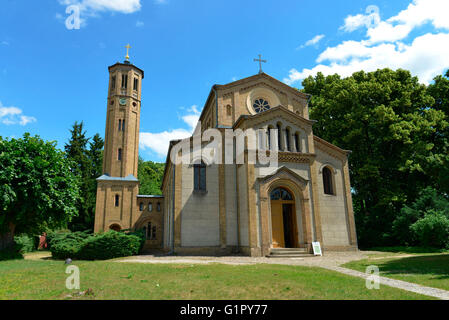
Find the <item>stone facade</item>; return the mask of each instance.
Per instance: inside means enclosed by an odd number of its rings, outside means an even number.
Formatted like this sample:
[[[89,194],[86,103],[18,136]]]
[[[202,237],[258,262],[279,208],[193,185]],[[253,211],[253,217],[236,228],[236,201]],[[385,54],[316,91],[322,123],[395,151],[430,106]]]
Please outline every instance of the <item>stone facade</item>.
[[[263,129],[265,133],[272,129],[281,129],[281,135],[277,168],[249,163],[247,149],[244,164],[213,164],[206,167],[207,192],[196,193],[193,180],[194,168],[190,165],[175,165],[168,160],[162,187],[166,203],[164,234],[164,249],[182,254],[223,254],[238,252],[253,256],[269,255],[273,245],[272,204],[271,193],[278,188],[288,191],[294,199],[292,213],[295,224],[295,247],[311,248],[312,242],[319,241],[324,250],[357,250],[357,244],[351,196],[348,166],[349,151],[343,150],[313,135],[314,121],[309,119],[308,104],[310,97],[263,73],[225,85],[213,87],[200,117],[202,131],[213,128],[223,131],[227,129]],[[271,108],[264,112],[257,112],[252,104],[260,98],[268,102]],[[331,173],[332,194],[326,194],[324,186],[323,169]],[[172,150],[182,141],[171,141],[168,159]],[[267,142],[262,139],[258,144]]]
[[[262,129],[262,133],[257,139],[257,146],[273,150],[269,141],[274,129],[280,130],[278,138],[279,146],[277,167],[250,163],[249,158],[251,151],[248,143],[241,154],[245,161],[241,164],[203,163],[205,189],[195,187],[197,162],[191,164],[173,163],[170,156],[184,142],[179,140],[170,142],[162,186],[163,197],[138,195],[137,165],[140,112],[142,71],[128,62],[110,67],[110,84],[108,100],[105,144],[104,175],[98,179],[97,206],[95,226],[95,232],[116,229],[152,229],[147,244],[148,249],[159,249],[180,254],[198,254],[203,255],[241,253],[253,256],[264,256],[270,254],[272,248],[280,245],[311,249],[312,242],[319,241],[324,250],[357,250],[357,244],[348,167],[349,151],[343,150],[313,135],[314,120],[309,119],[308,102],[311,97],[263,73],[225,85],[215,85],[211,90],[200,117],[201,132],[214,127],[222,133],[221,142],[226,148],[235,148],[224,139],[226,130],[237,130]],[[112,85],[112,81],[122,78],[123,73],[128,76],[128,86],[132,86],[137,78],[137,88],[122,89]],[[118,149],[122,149],[121,157],[117,159]],[[275,198],[278,193],[286,198]]]

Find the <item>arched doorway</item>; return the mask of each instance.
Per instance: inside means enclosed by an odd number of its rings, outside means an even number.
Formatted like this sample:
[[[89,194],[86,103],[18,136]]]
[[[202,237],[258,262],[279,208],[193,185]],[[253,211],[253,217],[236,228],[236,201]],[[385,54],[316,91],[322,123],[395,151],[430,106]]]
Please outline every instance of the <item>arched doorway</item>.
[[[291,192],[284,188],[276,188],[270,193],[271,205],[272,235],[272,243],[274,248],[299,248],[298,235],[298,231],[296,213],[295,200]]]
[[[119,232],[121,231],[121,227],[117,224],[112,224],[114,225],[111,225],[109,229],[114,231]]]

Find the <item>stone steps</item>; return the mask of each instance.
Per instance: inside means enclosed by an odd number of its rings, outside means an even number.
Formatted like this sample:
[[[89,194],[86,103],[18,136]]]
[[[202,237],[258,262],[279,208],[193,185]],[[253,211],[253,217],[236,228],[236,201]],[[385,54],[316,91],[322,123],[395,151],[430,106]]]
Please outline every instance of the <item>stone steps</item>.
[[[271,252],[268,258],[298,258],[313,257],[314,255],[309,253],[308,249],[304,248],[275,248],[271,249]]]

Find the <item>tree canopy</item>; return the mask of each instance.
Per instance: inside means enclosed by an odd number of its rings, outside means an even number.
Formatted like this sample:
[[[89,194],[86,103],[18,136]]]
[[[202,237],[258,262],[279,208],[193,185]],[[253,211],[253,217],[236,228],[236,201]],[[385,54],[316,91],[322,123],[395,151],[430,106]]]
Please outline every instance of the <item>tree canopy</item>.
[[[320,73],[315,77],[309,77],[303,81],[303,91],[313,95],[310,104],[310,117],[319,121],[314,128],[314,134],[342,148],[354,151],[350,157],[350,170],[354,195],[354,203],[359,240],[362,246],[393,244],[395,240],[391,232],[391,227],[396,215],[404,205],[409,204],[417,198],[421,190],[428,186],[442,187],[437,173],[447,159],[447,116],[444,111],[447,99],[447,78],[437,78],[437,88],[431,89],[421,83],[406,70],[396,70],[385,69],[368,73],[360,71],[347,78],[342,78],[338,75],[324,76]],[[440,101],[432,91],[441,94]],[[439,102],[440,108],[434,107]]]
[[[3,241],[10,241],[14,233],[38,233],[50,228],[65,227],[72,218],[78,214],[75,204],[79,199],[79,180],[75,173],[71,170],[76,164],[66,158],[64,152],[56,149],[56,142],[44,142],[39,136],[31,137],[28,133],[19,139],[0,139],[0,234],[9,234],[9,238]]]
[[[143,159],[139,158],[138,173],[138,178],[140,182],[140,194],[145,195],[162,195],[161,187],[165,165],[164,163],[157,163],[150,161],[145,162]]]
[[[89,139],[85,130],[83,122],[79,123],[76,121],[71,130],[71,138],[65,146],[66,157],[72,160],[76,165],[70,170],[80,178],[80,192],[81,196],[77,201],[76,206],[79,213],[69,224],[70,231],[93,231],[95,218],[96,196],[97,183],[96,178],[100,177],[102,173],[103,151],[104,142],[98,133]]]

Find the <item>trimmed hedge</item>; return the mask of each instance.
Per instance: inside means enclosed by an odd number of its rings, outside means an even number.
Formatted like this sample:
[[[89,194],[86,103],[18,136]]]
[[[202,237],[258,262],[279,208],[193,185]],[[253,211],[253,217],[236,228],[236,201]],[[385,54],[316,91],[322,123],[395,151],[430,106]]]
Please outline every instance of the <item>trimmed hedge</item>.
[[[137,235],[113,231],[112,230],[105,233],[90,235],[86,232],[60,233],[51,237],[50,250],[54,258],[59,259],[67,259],[67,258],[83,260],[103,260],[134,255],[138,254],[142,246],[142,238]]]
[[[84,242],[89,236],[89,234],[84,232],[56,232],[51,234],[48,241],[51,253],[54,258],[59,259],[75,258],[77,254],[81,248]]]
[[[135,255],[139,253],[140,245],[141,245],[139,237],[132,235],[128,235],[124,233],[112,231],[108,231],[107,233],[100,234],[89,237],[83,244],[75,258],[83,260],[105,260],[119,257],[123,257]]]

